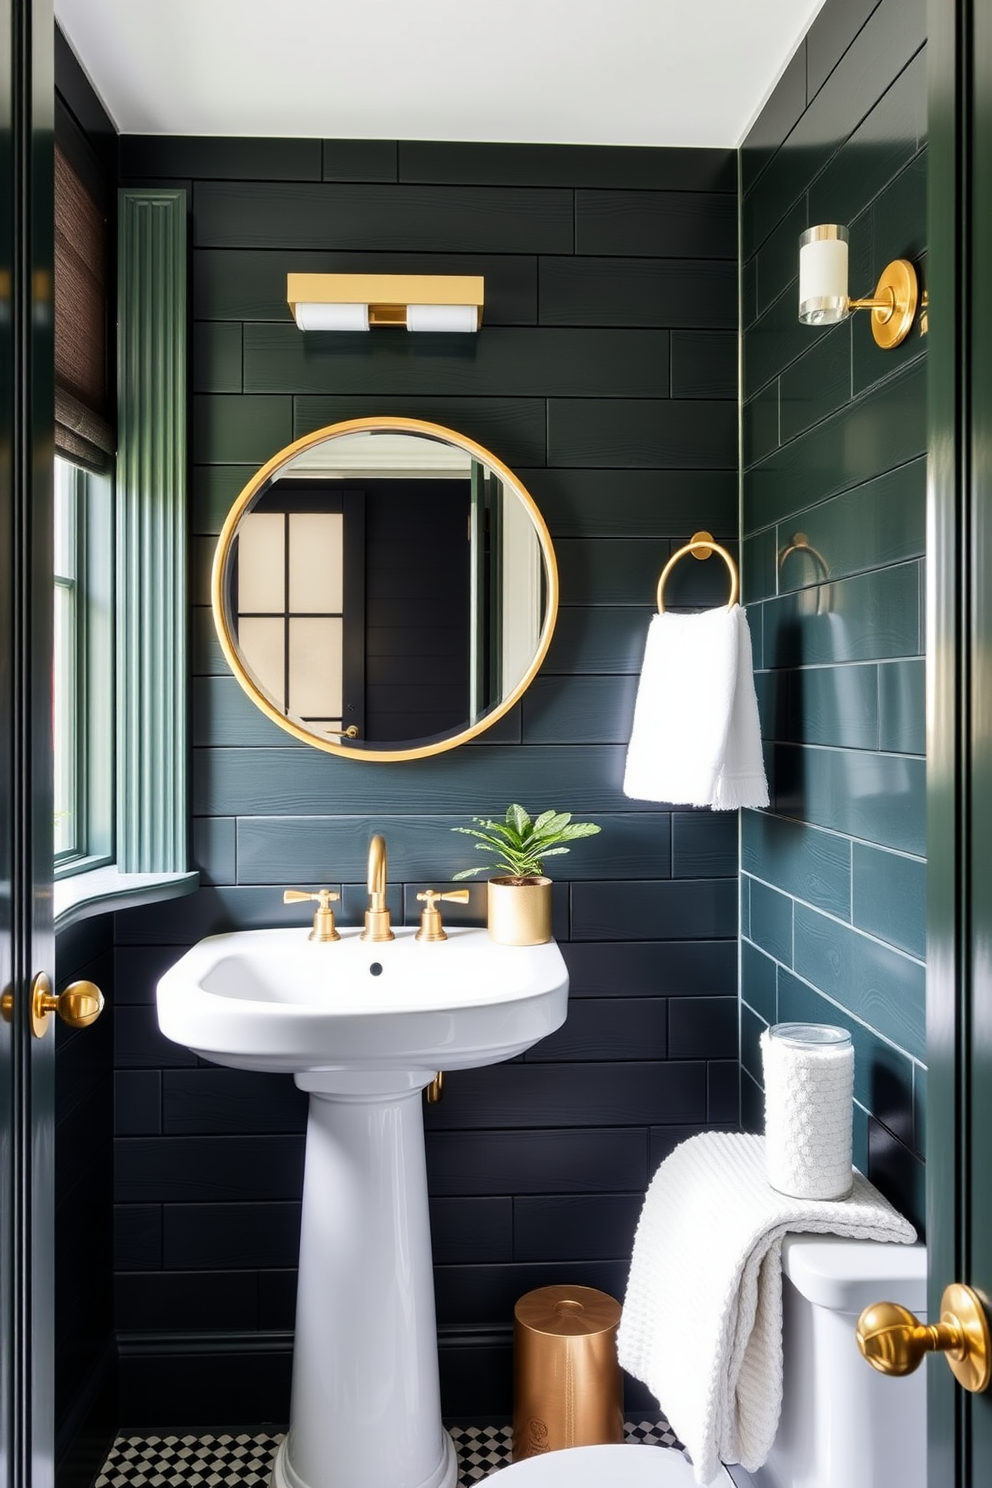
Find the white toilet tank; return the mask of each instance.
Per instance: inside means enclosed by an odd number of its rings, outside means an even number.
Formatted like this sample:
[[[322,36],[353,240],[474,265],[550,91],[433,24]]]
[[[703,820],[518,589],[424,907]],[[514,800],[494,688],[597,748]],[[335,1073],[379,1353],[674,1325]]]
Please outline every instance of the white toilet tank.
[[[910,1246],[812,1235],[787,1235],[783,1247],[784,1396],[780,1426],[766,1466],[751,1475],[755,1488],[926,1488],[926,1367],[900,1379],[883,1376],[861,1359],[854,1329],[860,1312],[876,1300],[901,1303],[926,1321],[926,1251],[923,1245]]]

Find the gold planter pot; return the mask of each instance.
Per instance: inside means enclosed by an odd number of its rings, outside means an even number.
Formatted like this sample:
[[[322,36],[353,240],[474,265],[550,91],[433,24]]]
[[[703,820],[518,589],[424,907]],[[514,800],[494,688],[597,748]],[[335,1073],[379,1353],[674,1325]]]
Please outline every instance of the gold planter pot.
[[[523,879],[500,878],[488,880],[488,937],[499,944],[522,946],[542,944],[552,940],[552,881],[545,877],[536,876]]]

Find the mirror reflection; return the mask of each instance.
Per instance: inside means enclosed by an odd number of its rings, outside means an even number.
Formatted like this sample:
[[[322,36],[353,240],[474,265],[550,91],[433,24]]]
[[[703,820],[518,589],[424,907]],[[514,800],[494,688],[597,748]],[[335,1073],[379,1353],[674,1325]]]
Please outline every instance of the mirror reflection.
[[[465,437],[418,420],[354,420],[308,436],[274,457],[242,492],[223,527],[214,568],[214,612],[221,643],[236,675],[257,704],[283,728],[325,749],[376,758],[407,758],[447,749],[481,732],[512,706],[536,672],[551,639],[557,600],[557,577],[549,534],[531,498],[505,465]]]

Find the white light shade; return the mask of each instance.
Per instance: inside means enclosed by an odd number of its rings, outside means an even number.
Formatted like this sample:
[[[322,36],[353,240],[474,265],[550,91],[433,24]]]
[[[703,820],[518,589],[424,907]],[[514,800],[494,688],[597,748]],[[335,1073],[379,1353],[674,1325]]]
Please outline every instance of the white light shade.
[[[408,304],[406,312],[406,330],[413,332],[460,332],[473,333],[478,330],[478,309],[476,305],[456,304]]]
[[[307,302],[295,304],[295,317],[298,327],[304,331],[369,331],[369,308],[367,304],[357,303],[332,303]]]
[[[834,224],[824,224],[806,230],[800,237],[799,274],[799,320],[805,324],[818,325],[834,324],[847,318],[850,312],[848,289],[848,232],[845,227]]]

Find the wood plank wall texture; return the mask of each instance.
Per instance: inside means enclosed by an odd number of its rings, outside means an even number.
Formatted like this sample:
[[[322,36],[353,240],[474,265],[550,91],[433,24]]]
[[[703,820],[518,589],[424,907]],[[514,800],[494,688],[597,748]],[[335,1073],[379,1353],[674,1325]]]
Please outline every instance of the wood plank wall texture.
[[[156,977],[190,942],[219,929],[304,921],[280,902],[284,885],[340,885],[345,924],[361,916],[368,838],[377,829],[388,839],[393,914],[412,921],[415,891],[471,863],[471,845],[449,831],[474,813],[501,813],[509,802],[571,810],[604,829],[562,861],[555,923],[572,975],[571,1015],[561,1032],[515,1063],[450,1077],[443,1103],[426,1114],[445,1411],[484,1420],[509,1411],[509,1330],[515,1297],[544,1282],[576,1280],[622,1294],[638,1207],[653,1168],[678,1139],[707,1125],[735,1126],[739,1118],[737,817],[628,802],[619,788],[636,681],[658,573],[672,549],[702,525],[735,546],[738,529],[737,163],[734,151],[123,137],[122,184],[186,186],[190,194],[193,368],[191,553],[195,856],[206,886],[190,900],[118,916],[116,937],[117,1323],[122,1339],[122,1422],[282,1420],[286,1416],[306,1101],[288,1080],[212,1068],[158,1036],[153,1000]],[[249,706],[214,644],[206,584],[223,513],[255,467],[298,434],[353,415],[393,413],[423,417],[471,434],[517,471],[548,519],[561,570],[562,608],[549,660],[520,707],[488,738],[432,760],[378,766],[333,758],[297,745]],[[287,270],[474,271],[486,275],[485,327],[477,338],[417,338],[398,332],[303,339],[284,304]],[[672,580],[672,604],[720,603],[723,565],[684,563]],[[479,921],[481,887],[468,911]]]
[[[925,1102],[925,765],[924,712],[925,342],[917,331],[895,352],[876,348],[864,313],[828,331],[803,328],[796,319],[799,232],[817,222],[839,222],[850,226],[851,295],[867,295],[890,258],[909,257],[926,271],[926,0],[828,0],[742,148],[744,383],[743,564],[773,802],[769,813],[744,813],[742,873],[742,1041],[744,1118],[751,1127],[761,1126],[759,1031],[774,1020],[826,1021],[850,1027],[856,1047],[855,1160],[916,1223],[922,1223]],[[820,556],[784,554],[800,531]]]

